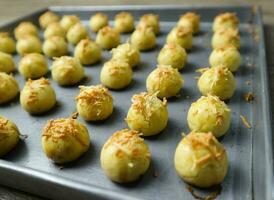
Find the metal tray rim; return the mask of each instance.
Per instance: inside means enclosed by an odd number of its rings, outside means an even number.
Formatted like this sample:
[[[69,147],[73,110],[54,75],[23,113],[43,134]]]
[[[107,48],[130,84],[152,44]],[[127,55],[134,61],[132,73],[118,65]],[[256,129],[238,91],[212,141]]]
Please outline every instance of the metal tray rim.
[[[131,200],[137,199],[108,189],[108,193],[105,192],[105,189],[91,184],[87,185],[79,182],[51,174],[37,170],[28,168],[23,166],[15,166],[11,163],[7,161],[0,160],[0,169],[8,186],[15,187],[13,181],[9,180],[12,175],[22,179],[27,176],[34,184],[38,178],[44,182],[40,185],[45,185],[49,186],[48,182],[52,182],[53,178],[56,185],[55,187],[65,187],[67,192],[70,188],[78,187],[75,191],[77,191],[77,195],[83,194],[83,198],[87,197],[86,195],[90,194],[107,199],[133,199]],[[269,166],[268,171],[271,178],[272,176],[273,165],[272,152],[272,140],[271,109],[270,111],[271,106],[269,100],[270,97],[269,92],[269,82],[266,70],[267,70],[266,59],[265,47],[264,40],[264,30],[260,28],[259,35],[261,39],[259,43],[259,48],[262,54],[263,59],[261,59],[262,71],[262,77],[265,77],[265,81],[262,83],[264,88],[266,88],[265,94],[265,98],[263,98],[263,110],[265,114],[265,120],[263,125],[267,131],[265,135],[266,139],[266,149],[268,149]],[[107,7],[103,6],[51,6],[39,9],[29,14],[16,18],[5,23],[0,24],[1,27],[7,26],[10,24],[15,23],[25,18],[29,17],[35,14],[41,13],[49,9],[52,10],[57,10],[61,9],[66,10],[70,10],[72,9],[77,11],[90,10],[98,10],[102,9],[107,10],[129,9],[133,9],[133,10],[138,8],[143,10],[150,9],[174,9],[187,8],[190,6],[179,5],[173,6],[175,5],[112,5]],[[259,23],[258,26],[263,27],[261,7],[248,4],[244,5],[236,6],[227,5],[217,6],[193,6],[191,7],[197,9],[218,8],[254,8],[258,10]],[[19,183],[21,184],[16,184],[23,190],[39,194],[39,189],[35,188],[29,188],[23,184]],[[272,178],[268,181],[272,185]],[[270,193],[267,197],[272,197]]]

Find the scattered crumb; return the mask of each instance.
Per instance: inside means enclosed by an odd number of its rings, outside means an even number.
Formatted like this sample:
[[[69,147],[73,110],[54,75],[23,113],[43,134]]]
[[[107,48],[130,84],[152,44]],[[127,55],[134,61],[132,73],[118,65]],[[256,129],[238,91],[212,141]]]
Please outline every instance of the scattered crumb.
[[[159,172],[158,171],[154,171],[153,173],[153,177],[156,178],[159,176]]]
[[[20,139],[25,140],[28,138],[28,135],[24,134],[19,134]]]
[[[186,99],[190,99],[190,96],[188,95],[187,94]]]
[[[200,200],[213,200],[217,198],[217,196],[221,194],[222,189],[221,185],[216,186],[215,191],[212,192],[208,195],[204,197],[202,197],[195,193],[194,189],[190,186],[188,184],[187,189],[195,199]]]
[[[79,113],[77,112],[73,113],[72,112],[71,118],[73,119],[77,119],[79,115]]]
[[[203,73],[209,69],[209,67],[205,67],[203,68],[199,68],[196,70],[194,71],[196,72]]]
[[[242,115],[240,115],[240,117],[244,125],[249,129],[253,128],[252,127],[248,121],[247,121],[246,117],[245,117]]]
[[[248,86],[252,83],[249,81],[244,82],[247,84],[245,85],[249,85]]]
[[[244,97],[245,101],[248,102],[252,102],[254,99],[254,95],[250,92],[249,92],[245,94]]]

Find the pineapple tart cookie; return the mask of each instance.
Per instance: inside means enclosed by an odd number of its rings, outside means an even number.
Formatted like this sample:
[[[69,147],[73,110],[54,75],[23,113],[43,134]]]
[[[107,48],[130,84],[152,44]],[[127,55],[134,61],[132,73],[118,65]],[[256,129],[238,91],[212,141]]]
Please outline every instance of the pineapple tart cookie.
[[[113,110],[113,99],[111,94],[108,90],[108,89],[101,85],[97,85],[95,86],[80,86],[80,92],[78,96],[76,98],[76,107],[79,114],[83,118],[88,121],[95,121],[104,120],[106,119],[112,114]]]
[[[101,166],[105,173],[108,178],[115,182],[122,183],[126,183],[135,181],[148,170],[151,160],[151,156],[150,151],[148,146],[140,136],[138,131],[124,129],[114,133],[107,141],[102,148],[100,158]]]
[[[132,104],[128,111],[127,116],[125,120],[127,123],[130,129],[139,131],[141,132],[143,136],[148,136],[155,135],[159,133],[167,126],[168,118],[167,102],[166,99],[161,100],[157,98],[157,97],[156,93],[148,93],[142,92],[144,93],[137,94],[132,97]]]
[[[203,132],[210,132],[216,137],[220,137],[224,135],[228,130],[230,126],[231,118],[231,111],[226,104],[217,97],[215,96],[207,95],[209,96],[203,96],[195,102],[191,104],[191,105],[188,112],[187,119],[187,120],[189,127],[192,131]]]
[[[146,87],[148,92],[151,93],[157,93],[158,98],[162,98],[166,97],[167,98],[172,97],[178,95],[184,83],[184,81],[180,73],[179,73],[177,68],[174,68],[170,66],[162,65],[158,65],[156,69],[151,72],[148,76],[146,82]]]
[[[228,169],[228,157],[226,151],[222,145],[211,133],[201,132],[191,132],[181,140],[176,149],[174,158],[174,162],[175,168],[179,176],[186,182],[192,185],[203,188],[208,188],[215,185],[220,184],[224,179],[227,173]]]
[[[63,56],[59,58],[56,58],[52,64],[51,69],[52,76],[53,80],[57,82],[59,85],[64,86],[74,85],[79,82],[84,78],[84,69],[80,63],[78,59],[71,57],[67,56]]]
[[[18,69],[21,75],[22,75],[27,79],[36,79],[41,77],[45,75],[48,71],[47,61],[43,55],[38,53],[31,53],[26,55],[19,61],[18,68]]]
[[[16,125],[10,120],[2,116],[0,116],[0,157],[4,156],[5,155],[9,152],[16,146],[19,141],[19,138],[20,134],[18,129]]]
[[[41,114],[46,112],[53,108],[56,103],[56,95],[54,90],[51,86],[49,80],[44,78],[41,78],[37,80],[33,80],[29,79],[20,93],[20,102],[22,107],[28,112],[32,114]]]
[[[19,86],[15,78],[11,75],[7,74],[3,72],[0,72],[0,104],[3,104],[8,102],[14,99],[17,95],[19,90]]]
[[[88,150],[90,145],[90,139],[88,130],[84,124],[80,123],[77,119],[71,118],[61,118],[49,120],[43,129],[42,134],[42,146],[43,150],[47,157],[53,161],[58,164],[63,164],[74,161],[76,160]]]

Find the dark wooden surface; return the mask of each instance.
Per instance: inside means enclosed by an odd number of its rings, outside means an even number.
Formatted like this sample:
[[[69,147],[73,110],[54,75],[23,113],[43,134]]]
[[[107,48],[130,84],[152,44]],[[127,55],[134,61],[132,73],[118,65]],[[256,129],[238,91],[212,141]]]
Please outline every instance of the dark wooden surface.
[[[0,24],[18,17],[25,15],[34,10],[52,5],[116,5],[145,4],[149,5],[155,4],[184,5],[188,6],[195,5],[203,5],[207,6],[219,4],[220,5],[242,5],[247,3],[262,6],[263,10],[263,14],[265,35],[266,42],[267,62],[270,81],[270,86],[272,100],[270,101],[273,102],[274,98],[274,0],[260,0],[262,1],[254,0],[245,1],[243,0],[210,0],[206,1],[202,0],[187,0],[183,1],[179,0],[170,0],[168,1],[162,0],[103,0],[105,1],[99,0],[88,1],[86,0],[79,0],[75,1],[71,0],[45,0],[41,1],[37,0],[0,0]],[[0,186],[0,200],[42,200],[42,198],[13,189],[2,186]],[[274,106],[273,107],[272,111],[274,114]],[[274,123],[274,116],[272,121]]]

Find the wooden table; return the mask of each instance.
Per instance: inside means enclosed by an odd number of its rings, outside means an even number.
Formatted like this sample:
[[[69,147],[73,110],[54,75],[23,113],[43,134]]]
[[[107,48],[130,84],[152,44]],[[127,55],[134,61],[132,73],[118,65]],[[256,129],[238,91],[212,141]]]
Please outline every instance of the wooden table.
[[[206,2],[203,0],[171,0],[167,1],[163,0],[144,0],[95,0],[91,1],[83,0],[79,0],[75,1],[71,0],[45,0],[41,1],[35,0],[0,0],[0,24],[2,23],[27,14],[32,11],[52,5],[150,5],[157,4],[180,5],[185,5],[189,6],[194,5],[203,5],[207,6],[216,5],[243,5],[247,3],[255,5],[261,5],[263,9],[266,41],[267,59],[268,68],[269,72],[271,93],[271,98],[274,94],[274,28],[274,0],[260,0],[262,1],[254,0],[245,1],[243,0],[207,0]],[[12,189],[6,187],[0,186],[0,200],[43,200],[39,197]]]

